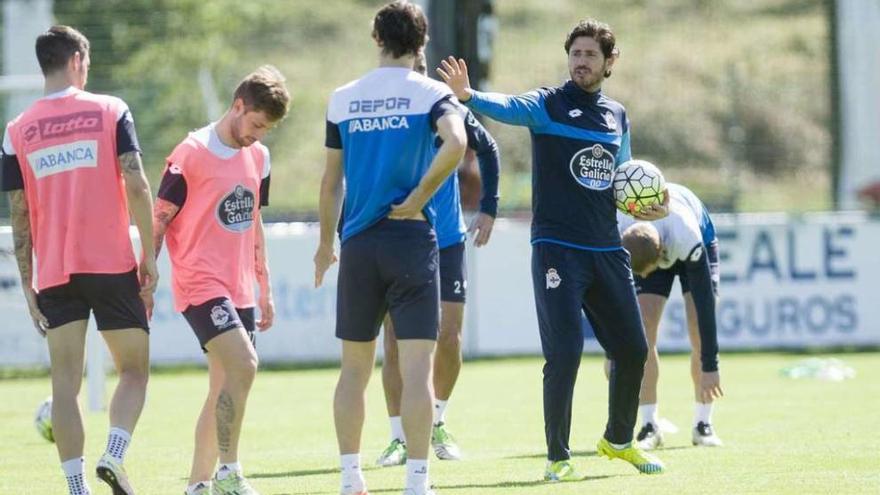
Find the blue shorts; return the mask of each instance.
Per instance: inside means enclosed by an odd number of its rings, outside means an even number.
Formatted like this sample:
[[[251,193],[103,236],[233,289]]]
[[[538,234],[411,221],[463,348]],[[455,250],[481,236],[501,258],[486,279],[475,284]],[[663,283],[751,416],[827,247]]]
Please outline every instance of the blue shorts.
[[[689,282],[686,269],[683,261],[679,260],[668,268],[655,270],[646,277],[635,276],[636,289],[638,294],[653,294],[668,298],[670,294],[675,277],[678,276],[683,294],[690,292]],[[718,241],[716,240],[706,246],[706,252],[710,268],[713,292],[717,299],[719,292],[720,269],[719,260],[719,250]]]
[[[424,221],[383,219],[375,225],[345,241],[341,250],[338,280],[336,336],[342,340],[369,342],[376,338],[386,311],[391,316],[397,339],[421,339],[436,340],[439,329],[440,307],[439,259],[436,235],[430,224]]]
[[[440,280],[441,301],[446,302],[465,303],[466,295],[466,285],[467,281],[466,272],[466,252],[465,243],[461,242],[444,248],[439,250]]]

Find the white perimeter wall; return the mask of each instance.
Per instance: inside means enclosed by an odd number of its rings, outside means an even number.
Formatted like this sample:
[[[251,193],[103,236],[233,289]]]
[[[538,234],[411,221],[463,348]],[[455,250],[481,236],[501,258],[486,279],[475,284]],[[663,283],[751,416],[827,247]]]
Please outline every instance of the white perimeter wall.
[[[875,247],[880,244],[880,223],[858,214],[820,214],[795,218],[782,215],[715,215],[720,244],[722,280],[718,319],[720,349],[800,348],[831,345],[880,345],[880,301],[876,284],[880,277],[880,258]],[[466,318],[465,348],[468,355],[540,354],[531,280],[528,223],[499,220],[489,246],[469,250],[469,313]],[[258,337],[258,351],[263,362],[299,362],[337,360],[340,346],[334,337],[336,273],[332,268],[322,289],[313,289],[313,256],[319,234],[313,224],[275,224],[268,229],[268,244],[277,312],[275,328]],[[48,365],[45,341],[34,332],[21,295],[9,229],[0,232],[0,366]],[[197,341],[181,316],[173,311],[169,286],[170,274],[167,258],[163,253],[160,264],[161,277],[151,337],[153,363],[199,363],[203,358]],[[680,291],[676,285],[661,324],[661,349],[678,350],[689,348]],[[587,336],[587,350],[600,350],[594,341]]]

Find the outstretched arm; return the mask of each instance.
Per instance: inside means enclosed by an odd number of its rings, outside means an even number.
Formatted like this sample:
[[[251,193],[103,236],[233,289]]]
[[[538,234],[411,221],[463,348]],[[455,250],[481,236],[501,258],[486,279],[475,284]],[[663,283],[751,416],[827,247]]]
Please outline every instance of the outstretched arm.
[[[458,99],[473,111],[486,115],[495,120],[512,125],[534,127],[549,123],[550,119],[543,105],[543,97],[536,91],[514,96],[497,93],[481,92],[473,90],[470,86],[466,63],[463,59],[456,59],[451,56],[441,62],[441,67],[435,70],[447,84]]]

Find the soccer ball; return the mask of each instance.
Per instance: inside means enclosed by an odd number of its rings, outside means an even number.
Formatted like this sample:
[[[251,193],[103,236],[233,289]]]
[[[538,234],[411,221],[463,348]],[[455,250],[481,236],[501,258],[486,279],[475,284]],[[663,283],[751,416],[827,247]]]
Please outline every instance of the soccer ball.
[[[664,192],[666,188],[665,180],[660,170],[650,162],[643,160],[631,160],[622,164],[617,168],[613,181],[613,190],[616,207],[625,214],[630,215],[638,214],[646,207],[658,203],[662,203],[664,199]]]
[[[52,397],[50,396],[39,405],[35,413],[34,420],[34,425],[40,436],[50,442],[54,442],[54,438],[51,418],[52,404]]]

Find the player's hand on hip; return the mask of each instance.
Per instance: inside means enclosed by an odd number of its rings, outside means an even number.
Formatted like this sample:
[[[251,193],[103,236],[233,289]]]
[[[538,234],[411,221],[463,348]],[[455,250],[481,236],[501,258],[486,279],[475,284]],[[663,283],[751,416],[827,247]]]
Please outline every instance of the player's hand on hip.
[[[159,278],[157,265],[155,259],[148,257],[144,257],[141,261],[138,271],[141,296],[150,295],[155,292]]]
[[[410,196],[403,202],[399,204],[391,204],[391,211],[387,217],[394,220],[424,220],[425,218],[421,211],[424,205],[420,204]]]
[[[669,215],[669,191],[667,189],[663,191],[663,202],[653,204],[644,208],[639,212],[633,215],[634,217],[640,220],[650,221],[659,220]]]
[[[472,223],[469,230],[470,233],[475,234],[474,244],[477,248],[486,245],[490,239],[494,224],[495,218],[481,211],[475,218]]]
[[[25,298],[28,306],[29,313],[34,324],[35,328],[40,336],[45,337],[46,335],[46,330],[49,326],[48,320],[42,313],[38,306],[36,293],[32,288],[28,287],[24,291]]]
[[[274,302],[270,294],[269,296],[265,297],[261,296],[258,303],[260,311],[260,319],[255,323],[258,330],[262,332],[268,330],[274,324],[274,314],[275,310],[274,306]]]
[[[324,276],[326,272],[332,264],[336,263],[338,259],[334,251],[333,246],[326,246],[320,245],[314,257],[315,269],[315,289],[322,285]]]
[[[701,375],[700,392],[701,400],[705,403],[710,403],[715,399],[722,397],[724,395],[720,383],[720,375],[718,371],[712,372],[702,372]]]
[[[468,73],[467,66],[464,60],[450,56],[446,59],[441,61],[441,67],[436,68],[436,71],[453,92],[460,101],[465,102],[471,98],[471,92]]]

